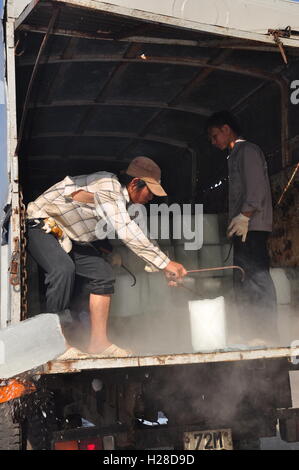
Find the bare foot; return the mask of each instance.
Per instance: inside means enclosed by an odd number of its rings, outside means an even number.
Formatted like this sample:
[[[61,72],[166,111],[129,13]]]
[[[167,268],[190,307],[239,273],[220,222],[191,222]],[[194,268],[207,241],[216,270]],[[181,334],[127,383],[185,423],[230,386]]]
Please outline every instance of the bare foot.
[[[134,355],[133,351],[121,348],[114,344],[110,344],[108,347],[103,350],[99,352],[87,353],[93,356],[108,357],[125,357],[132,356]]]
[[[111,346],[112,344],[111,342],[107,341],[108,342],[97,344],[90,344],[87,349],[87,352],[90,354],[99,354],[101,353]]]

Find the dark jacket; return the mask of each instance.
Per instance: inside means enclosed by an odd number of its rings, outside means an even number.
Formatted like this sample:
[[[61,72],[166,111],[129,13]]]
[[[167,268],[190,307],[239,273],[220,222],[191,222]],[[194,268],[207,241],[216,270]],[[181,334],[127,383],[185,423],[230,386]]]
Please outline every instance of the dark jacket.
[[[229,221],[241,212],[255,211],[249,222],[249,230],[267,231],[272,232],[272,218],[273,214],[272,205],[272,199],[267,166],[263,152],[257,145],[246,141],[236,143],[228,159],[229,179]]]

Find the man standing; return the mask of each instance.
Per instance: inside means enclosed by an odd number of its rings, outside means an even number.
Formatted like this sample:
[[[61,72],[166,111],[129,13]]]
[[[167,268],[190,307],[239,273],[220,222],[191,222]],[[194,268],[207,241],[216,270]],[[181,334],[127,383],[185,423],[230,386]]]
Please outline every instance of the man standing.
[[[28,205],[27,213],[28,223],[28,251],[45,272],[47,312],[62,313],[69,305],[73,289],[75,274],[85,278],[88,282],[91,334],[87,351],[88,355],[95,354],[105,357],[110,356],[120,357],[129,355],[128,351],[111,344],[107,335],[107,322],[109,313],[111,296],[114,291],[114,275],[111,267],[97,248],[97,241],[102,232],[99,228],[106,224],[113,229],[115,234],[138,256],[151,266],[164,272],[167,278],[178,279],[186,275],[186,271],[182,265],[172,261],[154,244],[146,236],[136,223],[130,218],[127,208],[130,203],[145,204],[151,201],[154,196],[167,196],[160,184],[161,170],[155,162],[146,157],[138,157],[131,161],[123,177],[123,185],[113,173],[101,172],[75,177],[68,177],[53,186]],[[85,357],[86,353],[70,347],[60,359],[73,359]]]
[[[248,344],[253,346],[277,344],[278,339],[277,322],[277,308],[275,287],[269,272],[270,263],[267,248],[267,240],[272,228],[272,201],[266,161],[262,150],[256,145],[242,138],[240,127],[234,116],[226,111],[216,113],[209,118],[206,125],[211,144],[223,151],[228,149],[229,199],[229,214],[228,237],[233,237],[234,257],[234,264],[243,268],[245,272],[245,280],[242,284],[239,273],[234,273],[234,286],[236,299],[240,317],[241,336]]]

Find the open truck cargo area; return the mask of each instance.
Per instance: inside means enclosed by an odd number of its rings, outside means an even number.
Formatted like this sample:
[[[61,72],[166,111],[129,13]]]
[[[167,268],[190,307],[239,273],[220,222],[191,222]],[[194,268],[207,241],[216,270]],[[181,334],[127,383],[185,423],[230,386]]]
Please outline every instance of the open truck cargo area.
[[[17,21],[16,78],[20,182],[26,204],[67,175],[87,174],[101,170],[116,172],[125,168],[134,156],[147,155],[155,159],[162,169],[163,184],[168,194],[167,204],[203,203],[204,212],[203,245],[202,250],[184,251],[183,240],[158,240],[166,254],[190,269],[233,264],[230,246],[225,234],[227,203],[227,175],[226,156],[211,147],[204,132],[206,118],[217,110],[230,109],[237,115],[246,132],[246,137],[262,147],[266,155],[270,175],[275,185],[274,204],[276,204],[296,160],[297,107],[290,102],[290,83],[296,78],[298,48],[284,47],[289,60],[287,69],[280,49],[273,39],[273,45],[253,41],[236,39],[168,24],[155,22],[133,15],[131,9],[126,17],[104,9],[100,1],[95,8],[83,8],[83,2],[39,2]],[[116,293],[112,300],[111,330],[118,342],[147,355],[192,353],[188,303],[195,296],[181,289],[177,293],[167,287],[162,275],[145,273],[143,263],[120,243],[114,242],[125,263],[136,277],[136,285],[131,288],[132,278],[121,270],[117,272]],[[287,224],[293,238],[291,258],[283,248],[289,236],[280,216],[280,212],[291,211],[287,200],[296,197],[296,184],[288,193],[282,205],[276,208],[278,216],[272,242],[272,259],[276,266],[277,287],[284,279],[280,270],[283,266],[289,270],[287,283],[292,284],[292,297],[281,299],[282,346],[289,346],[296,330],[296,291],[298,254],[296,246],[296,213],[292,212]],[[201,299],[224,295],[228,303],[228,326],[232,331],[237,320],[229,303],[232,292],[232,270],[200,274],[191,286]],[[43,299],[35,265],[29,271],[29,315],[41,313]],[[74,305],[82,319],[88,307],[84,302],[84,286],[79,286],[79,306]]]
[[[194,2],[158,2],[61,0],[47,1],[30,2],[22,12],[9,0],[7,7],[7,70],[9,122],[9,160],[11,164],[12,206],[11,251],[19,262],[21,276],[19,289],[9,287],[11,308],[5,310],[3,294],[1,302],[1,325],[5,326],[45,312],[44,275],[31,257],[24,258],[24,206],[67,175],[82,175],[104,170],[113,173],[125,169],[132,158],[143,155],[153,158],[162,169],[162,182],[168,194],[166,204],[203,204],[203,247],[199,250],[184,251],[184,240],[158,239],[162,250],[172,259],[191,269],[232,265],[232,251],[226,236],[228,188],[227,156],[212,148],[205,134],[205,122],[216,110],[229,109],[238,117],[247,139],[259,145],[265,153],[271,181],[274,209],[274,229],[269,246],[273,276],[278,300],[280,342],[272,347],[244,349],[232,345],[238,318],[233,301],[233,272],[225,270],[201,274],[188,280],[188,289],[169,289],[161,273],[146,273],[142,262],[117,240],[114,244],[124,263],[135,276],[136,284],[132,287],[132,276],[116,267],[116,292],[113,296],[109,332],[113,341],[139,353],[129,358],[95,358],[49,362],[32,374],[42,375],[37,384],[51,410],[59,408],[57,424],[47,426],[43,443],[37,442],[35,448],[53,446],[53,440],[74,442],[91,436],[100,438],[102,448],[140,448],[157,447],[184,448],[184,432],[231,429],[235,448],[248,440],[257,447],[259,438],[276,435],[276,419],[281,418],[281,432],[286,440],[298,440],[295,432],[290,439],[289,427],[297,421],[288,372],[297,370],[296,342],[299,337],[298,307],[299,303],[299,268],[298,161],[299,153],[297,92],[299,75],[299,7],[293,2],[260,2],[270,15],[257,17],[252,2],[228,2],[232,16],[227,16],[221,2],[211,2],[201,10]],[[200,351],[194,349],[188,302],[197,298],[208,298],[225,297],[228,343],[224,350]],[[72,317],[80,328],[70,329],[69,340],[78,347],[84,347],[89,333],[88,299],[84,283],[78,280],[72,306]],[[145,417],[155,422],[160,410],[168,417],[168,426],[144,430]],[[23,418],[33,442],[36,435],[31,423],[45,421],[32,416]],[[249,21],[237,22],[245,7]],[[85,418],[94,428],[81,428]]]

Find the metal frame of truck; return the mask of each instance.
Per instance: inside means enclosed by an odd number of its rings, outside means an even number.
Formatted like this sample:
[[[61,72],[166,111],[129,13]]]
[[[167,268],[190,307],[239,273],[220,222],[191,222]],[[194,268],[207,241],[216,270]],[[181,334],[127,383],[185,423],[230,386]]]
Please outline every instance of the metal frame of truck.
[[[57,362],[48,363],[40,370],[35,372],[47,375],[57,374],[76,373],[81,371],[128,368],[146,368],[154,366],[174,366],[195,364],[224,363],[239,361],[253,361],[279,358],[288,360],[296,356],[297,350],[290,348],[277,348],[273,349],[259,349],[247,351],[218,351],[211,353],[181,354],[109,359],[89,359],[77,361]],[[7,41],[7,93],[9,118],[8,133],[11,193],[12,211],[10,245],[10,253],[14,252],[18,258],[21,239],[19,221],[20,214],[18,174],[18,157],[15,152],[18,141],[16,118],[15,72],[14,41],[14,29],[19,27],[27,16],[39,2],[35,0],[29,4],[19,18],[15,18],[13,0],[8,0],[7,7],[6,35]],[[217,34],[223,34],[223,27],[197,23],[185,19],[138,10],[134,8],[116,5],[111,2],[105,2],[85,0],[57,0],[57,3],[61,2],[89,9],[96,9],[129,17],[133,17],[164,24],[170,24],[179,27],[199,30]],[[287,84],[278,76],[270,76],[258,70],[252,71],[240,69],[236,73],[251,74],[275,81],[279,87],[281,92],[282,134],[284,165],[289,164],[288,141],[288,120],[286,108],[289,92]],[[2,294],[1,301],[1,324],[20,322],[21,315],[20,294],[19,290],[9,286],[7,293]],[[263,43],[265,47],[273,44],[273,38],[268,35],[243,31],[237,31],[227,27],[225,32],[227,36],[253,40]],[[283,39],[284,46],[299,48],[299,39]],[[10,314],[4,311],[4,305],[9,303],[11,298],[11,305]],[[2,263],[2,279],[5,278],[5,263]],[[57,34],[72,35],[71,31],[62,31]],[[36,30],[45,33],[44,29],[36,27]]]

